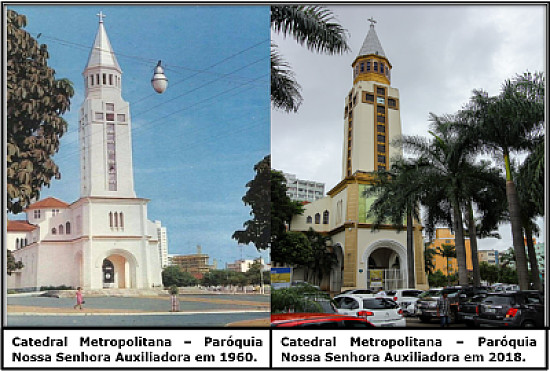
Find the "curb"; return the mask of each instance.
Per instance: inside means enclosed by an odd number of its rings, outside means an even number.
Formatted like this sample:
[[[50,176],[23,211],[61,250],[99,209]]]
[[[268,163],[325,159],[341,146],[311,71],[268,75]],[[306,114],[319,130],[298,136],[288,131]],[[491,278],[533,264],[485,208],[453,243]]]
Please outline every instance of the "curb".
[[[8,316],[166,316],[164,315],[173,316],[195,315],[200,314],[224,314],[247,313],[270,313],[270,310],[234,310],[230,311],[220,311],[204,312],[206,311],[194,312],[115,312],[93,313],[82,312],[72,313],[46,313],[24,312],[7,313]]]

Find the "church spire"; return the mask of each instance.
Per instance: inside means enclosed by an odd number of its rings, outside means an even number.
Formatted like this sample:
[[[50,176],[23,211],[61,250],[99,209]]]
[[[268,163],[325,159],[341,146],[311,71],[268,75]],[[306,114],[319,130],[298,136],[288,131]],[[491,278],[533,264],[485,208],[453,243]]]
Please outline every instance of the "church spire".
[[[392,65],[387,58],[379,40],[374,26],[376,22],[372,17],[367,20],[370,22],[370,27],[358,55],[352,64],[354,84],[360,81],[373,81],[385,84],[390,86]]]
[[[385,54],[377,35],[374,26],[376,22],[372,17],[367,20],[371,22],[369,30],[365,39],[358,55],[358,57],[371,54],[377,55],[385,57]]]
[[[119,72],[122,72],[113,51],[104,26],[103,18],[106,17],[101,11],[97,16],[99,17],[99,25],[95,40],[89,55],[88,62],[86,68],[87,69],[94,67],[114,68]]]

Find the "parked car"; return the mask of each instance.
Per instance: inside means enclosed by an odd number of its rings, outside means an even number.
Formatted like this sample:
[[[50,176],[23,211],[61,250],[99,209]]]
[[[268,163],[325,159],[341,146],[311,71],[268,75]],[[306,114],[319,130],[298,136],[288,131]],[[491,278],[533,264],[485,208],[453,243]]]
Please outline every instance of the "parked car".
[[[479,313],[479,306],[481,302],[487,295],[486,293],[481,293],[474,296],[466,299],[459,303],[457,310],[458,320],[459,322],[463,323],[468,327],[476,327],[475,320]]]
[[[370,289],[350,289],[342,292],[338,295],[345,294],[355,295],[359,294],[361,295],[368,294],[375,294],[375,291]]]
[[[479,314],[475,321],[476,325],[484,327],[486,326],[497,327],[544,327],[544,300],[543,293],[535,290],[519,291],[489,294],[482,301],[479,306]]]
[[[519,285],[511,284],[509,285],[505,284],[501,284],[503,285],[498,285],[493,287],[493,291],[497,293],[509,292],[514,291],[519,291],[520,289]]]
[[[289,327],[312,328],[318,328],[322,329],[331,328],[370,328],[374,327],[369,321],[364,318],[339,314],[313,313],[283,313],[279,314],[271,314],[271,327]]]
[[[383,292],[383,295],[389,297],[393,298],[394,301],[398,303],[402,310],[405,315],[416,315],[416,303],[420,294],[424,292],[423,290],[413,289],[399,289],[397,290],[388,290]]]
[[[368,319],[375,327],[406,327],[406,322],[402,314],[402,310],[396,302],[389,298],[383,297],[376,297],[361,295],[340,295],[334,298],[337,306],[339,314],[353,315]]]
[[[433,318],[437,318],[437,300],[441,294],[443,288],[434,288],[426,291],[419,295],[416,304],[416,314],[419,318],[421,322],[429,322]]]

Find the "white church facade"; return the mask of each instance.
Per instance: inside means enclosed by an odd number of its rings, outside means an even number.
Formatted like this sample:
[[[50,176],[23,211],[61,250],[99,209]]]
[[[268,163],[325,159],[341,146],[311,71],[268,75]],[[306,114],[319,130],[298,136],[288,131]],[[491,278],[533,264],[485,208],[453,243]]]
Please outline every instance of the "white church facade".
[[[372,221],[367,219],[367,212],[373,201],[362,194],[373,182],[373,173],[380,169],[389,169],[392,159],[402,156],[402,150],[389,145],[391,141],[401,136],[400,101],[399,90],[390,85],[392,66],[385,54],[374,28],[375,21],[371,20],[370,28],[358,55],[352,64],[353,72],[353,85],[345,100],[343,132],[342,180],[328,192],[326,197],[305,205],[303,214],[295,216],[291,222],[290,229],[296,231],[306,231],[310,228],[331,237],[334,251],[338,260],[329,277],[324,277],[321,287],[336,293],[346,288],[373,288],[382,287],[386,289],[404,288],[408,286],[407,273],[410,259],[414,260],[415,286],[419,288],[428,287],[424,271],[423,242],[420,225],[414,222],[414,255],[407,254],[407,239],[405,230],[399,231],[389,225],[384,225],[377,231],[371,231]]]
[[[159,223],[148,220],[147,207],[149,200],[135,196],[132,157],[131,124],[129,105],[122,97],[122,72],[111,46],[100,14],[99,28],[83,74],[85,84],[85,99],[79,112],[80,166],[80,199],[70,204],[52,197],[36,202],[26,208],[26,221],[8,221],[6,243],[16,259],[23,262],[24,267],[8,277],[8,289],[35,289],[44,286],[58,286],[63,285],[88,289],[128,288],[137,289],[148,289],[162,286],[161,272],[162,264],[159,252]]]

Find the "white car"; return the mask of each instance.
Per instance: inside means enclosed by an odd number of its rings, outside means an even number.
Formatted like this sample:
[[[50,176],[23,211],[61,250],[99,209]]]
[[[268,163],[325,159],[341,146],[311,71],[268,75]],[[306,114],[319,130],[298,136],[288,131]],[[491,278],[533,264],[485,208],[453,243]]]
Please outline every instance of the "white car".
[[[403,310],[405,315],[416,315],[416,303],[418,300],[418,296],[424,292],[423,290],[413,289],[399,289],[397,290],[390,290],[384,291],[383,296],[392,298]]]
[[[376,327],[406,327],[406,321],[402,314],[403,312],[397,303],[390,298],[384,297],[374,297],[374,295],[352,295],[342,294],[334,298],[337,305],[338,314],[352,315],[365,318]]]

